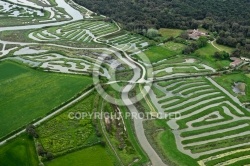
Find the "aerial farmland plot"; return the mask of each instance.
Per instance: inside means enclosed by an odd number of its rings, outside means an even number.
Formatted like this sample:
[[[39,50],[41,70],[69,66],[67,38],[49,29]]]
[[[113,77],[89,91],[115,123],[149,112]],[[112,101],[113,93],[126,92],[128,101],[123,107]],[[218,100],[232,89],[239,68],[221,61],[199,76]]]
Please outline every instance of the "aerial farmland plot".
[[[5,98],[1,102],[1,130],[0,137],[3,137],[11,132],[24,126],[28,123],[34,120],[42,117],[51,111],[55,108],[77,95],[79,91],[83,91],[87,86],[91,85],[92,80],[86,77],[73,76],[56,74],[52,73],[48,74],[41,71],[36,71],[28,68],[19,64],[12,62],[6,61],[0,63],[1,73],[1,98]],[[56,97],[53,96],[61,92],[61,91],[65,91],[65,93],[62,93]]]
[[[241,3],[224,1],[215,3],[223,7],[220,12],[208,11],[214,9],[212,0],[206,3],[199,0],[200,7],[196,10],[197,6],[192,2],[184,2],[157,0],[153,3],[141,1],[53,0],[0,0],[0,166],[101,166],[245,166],[250,164],[250,71],[248,22],[244,22],[240,16],[236,19],[231,12],[237,9],[242,17],[248,14],[248,2]],[[245,13],[241,13],[237,8],[244,8]],[[225,8],[228,14],[221,17],[220,13],[225,13]],[[232,10],[230,4],[234,4]]]

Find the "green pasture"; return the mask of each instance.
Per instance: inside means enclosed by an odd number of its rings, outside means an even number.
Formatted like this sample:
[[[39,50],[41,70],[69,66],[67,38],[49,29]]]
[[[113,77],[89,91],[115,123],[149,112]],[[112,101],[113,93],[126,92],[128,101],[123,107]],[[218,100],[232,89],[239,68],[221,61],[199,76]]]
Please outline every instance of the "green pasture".
[[[62,156],[51,161],[45,163],[46,166],[60,166],[65,165],[84,166],[96,166],[100,165],[107,166],[114,166],[114,161],[113,156],[111,156],[107,149],[99,145],[98,145],[87,148],[85,148],[81,150]]]
[[[12,140],[4,145],[0,147],[0,165],[3,166],[34,166],[38,165],[38,159],[33,139],[29,137],[25,134],[26,135],[22,135]]]
[[[0,89],[1,87],[0,96],[1,99],[0,104],[0,138],[11,132],[25,125],[38,118],[42,118],[53,109],[59,106],[65,102],[69,100],[83,90],[88,86],[92,84],[91,78],[83,76],[78,76],[62,74],[48,73],[34,70],[16,63],[8,61],[3,61],[5,62],[0,62]]]

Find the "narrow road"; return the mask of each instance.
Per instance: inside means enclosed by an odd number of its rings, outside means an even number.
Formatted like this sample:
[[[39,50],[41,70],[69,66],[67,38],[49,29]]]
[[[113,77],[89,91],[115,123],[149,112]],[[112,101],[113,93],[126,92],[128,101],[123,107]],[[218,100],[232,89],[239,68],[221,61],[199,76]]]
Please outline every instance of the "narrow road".
[[[94,88],[91,89],[75,99],[70,102],[57,110],[54,112],[45,117],[38,121],[32,124],[35,126],[38,126],[43,122],[53,117],[63,111],[67,108],[71,106],[81,100],[92,92],[93,92]],[[1,142],[0,141],[0,146],[4,144],[8,141],[16,137],[25,132],[25,128],[24,130],[22,130],[19,132],[13,135]]]

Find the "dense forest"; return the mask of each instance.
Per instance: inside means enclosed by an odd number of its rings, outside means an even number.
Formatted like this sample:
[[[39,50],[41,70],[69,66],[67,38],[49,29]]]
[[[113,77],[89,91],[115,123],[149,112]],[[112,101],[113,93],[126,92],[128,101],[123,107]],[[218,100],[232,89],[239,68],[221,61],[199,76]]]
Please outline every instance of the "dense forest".
[[[195,0],[197,1],[189,0],[90,0],[73,0],[76,2],[96,12],[107,16],[123,24],[126,29],[140,33],[144,30],[150,28],[169,28],[192,29],[196,28],[200,26],[214,33],[217,38],[218,43],[238,48],[237,49],[234,54],[237,55],[250,56],[250,0]]]

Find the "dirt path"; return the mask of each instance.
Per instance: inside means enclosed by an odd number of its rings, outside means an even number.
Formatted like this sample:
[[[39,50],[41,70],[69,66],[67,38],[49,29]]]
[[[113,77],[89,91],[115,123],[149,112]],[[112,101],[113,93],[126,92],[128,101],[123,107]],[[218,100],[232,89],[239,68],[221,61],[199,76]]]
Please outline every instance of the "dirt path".
[[[213,40],[211,43],[213,47],[215,47],[217,50],[222,51],[221,49],[214,45],[214,42],[216,42],[216,40]]]

